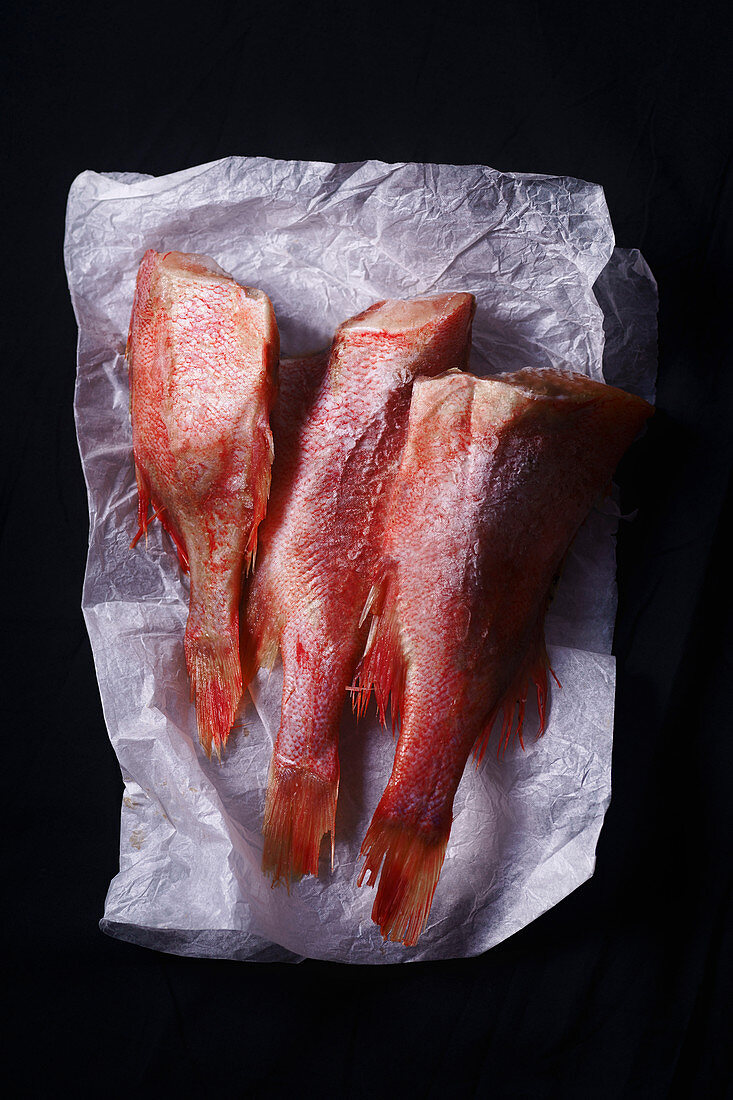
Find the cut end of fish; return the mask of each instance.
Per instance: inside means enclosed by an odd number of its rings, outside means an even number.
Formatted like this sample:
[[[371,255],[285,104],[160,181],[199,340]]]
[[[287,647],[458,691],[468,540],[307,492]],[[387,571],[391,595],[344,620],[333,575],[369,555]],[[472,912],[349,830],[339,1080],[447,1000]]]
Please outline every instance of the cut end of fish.
[[[331,868],[333,868],[336,807],[339,781],[329,782],[300,766],[282,766],[273,760],[269,776],[263,829],[264,845],[262,868],[264,873],[272,877],[272,887],[282,884],[287,886],[305,875],[318,874],[320,849],[324,835],[331,833]]]
[[[172,273],[177,276],[185,276],[191,282],[207,282],[220,283],[225,280],[237,282],[232,274],[224,269],[211,257],[205,254],[171,251],[164,253],[157,253],[153,250],[148,250],[142,262]],[[237,283],[244,292],[247,298],[268,300],[264,291]]]
[[[186,637],[185,646],[187,666],[191,684],[191,697],[195,704],[199,739],[208,756],[214,754],[220,759],[235,720],[237,708],[242,695],[242,679],[237,645],[224,639],[213,641]]]
[[[413,299],[396,299],[377,302],[362,313],[350,319],[341,326],[341,331],[356,330],[367,332],[398,334],[403,337],[434,323],[439,319],[457,311],[465,311],[468,317],[472,317],[475,307],[475,299],[473,295],[462,292],[437,294]]]
[[[373,886],[379,876],[379,883],[371,917],[379,927],[384,939],[402,943],[406,946],[414,946],[421,935],[428,917],[443,863],[449,834],[426,833],[415,827],[392,821],[381,816],[378,808],[360,850],[366,860],[357,881],[360,887],[368,874],[367,884]]]

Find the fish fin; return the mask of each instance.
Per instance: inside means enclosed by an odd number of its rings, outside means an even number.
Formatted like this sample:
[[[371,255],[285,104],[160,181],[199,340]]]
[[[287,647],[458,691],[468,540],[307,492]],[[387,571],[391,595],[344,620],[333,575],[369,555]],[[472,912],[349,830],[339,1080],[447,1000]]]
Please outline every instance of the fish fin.
[[[546,728],[548,693],[548,671],[560,689],[560,683],[549,663],[542,630],[540,631],[539,640],[530,651],[534,655],[522,664],[510,686],[491,714],[476,742],[473,752],[477,766],[482,761],[496,718],[502,714],[497,746],[497,757],[502,756],[515,736],[524,750],[523,732],[526,703],[531,683],[535,686],[540,723],[537,737],[541,736]]]
[[[272,887],[282,884],[289,888],[289,883],[306,875],[316,875],[318,871],[320,848],[324,835],[331,833],[331,869],[334,861],[335,819],[338,790],[338,778],[331,783],[303,767],[279,765],[274,758],[269,772],[263,831],[264,843],[262,869],[265,874],[272,876]]]
[[[358,719],[365,713],[373,689],[381,724],[386,726],[387,705],[391,704],[391,720],[393,735],[401,722],[406,675],[406,663],[402,645],[400,620],[398,616],[396,594],[396,578],[392,569],[388,565],[372,587],[363,612],[361,622],[371,613],[372,618],[364,653],[356,672],[352,689],[352,704]]]
[[[379,881],[371,918],[380,928],[383,938],[412,947],[417,943],[427,920],[443,863],[449,834],[429,834],[381,815],[378,807],[361,848],[365,861],[357,881],[360,887],[368,873],[367,885],[374,886],[378,875]]]
[[[240,656],[243,690],[247,689],[260,668],[264,668],[268,671],[272,670],[280,650],[281,622],[280,618],[268,610],[264,615],[258,615],[256,624],[253,628],[247,620],[246,612],[240,616],[241,627]]]
[[[258,537],[258,528],[266,513],[271,485],[271,468],[274,455],[273,437],[269,424],[266,420],[261,426],[253,444],[252,462],[255,473],[253,488],[253,513],[248,541],[245,548],[244,577],[254,570],[256,560]]]
[[[130,549],[134,549],[140,539],[144,534],[147,540],[147,530],[150,521],[148,517],[151,493],[149,483],[144,473],[135,461],[135,472],[138,495],[138,507],[137,511],[138,527],[135,535],[130,544]]]
[[[162,526],[172,540],[176,548],[181,568],[184,573],[189,573],[189,560],[184,542],[170,522],[165,508],[161,507],[154,514],[153,519],[159,518]]]
[[[191,686],[191,697],[195,707],[200,742],[210,758],[213,751],[219,759],[235,720],[237,710],[242,694],[242,678],[238,648],[234,639],[218,638],[214,641],[209,638],[191,637],[187,632],[184,643],[187,667]]]
[[[138,490],[138,529],[130,545],[130,549],[134,548],[144,534],[146,541],[149,524],[157,518],[174,543],[183,573],[189,573],[189,563],[185,544],[171,523],[163,506],[158,504],[153,496],[149,481],[143,470],[138,466],[136,461],[135,466],[136,481]],[[153,509],[152,516],[148,515],[151,505]]]

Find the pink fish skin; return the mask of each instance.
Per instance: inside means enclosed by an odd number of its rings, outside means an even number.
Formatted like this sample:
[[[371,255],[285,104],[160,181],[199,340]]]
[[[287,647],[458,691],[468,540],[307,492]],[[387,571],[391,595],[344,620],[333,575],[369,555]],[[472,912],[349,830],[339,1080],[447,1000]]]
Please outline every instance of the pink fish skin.
[[[574,535],[597,496],[608,486],[615,466],[653,409],[643,400],[580,375],[548,370],[518,372],[492,381],[459,374],[415,382],[402,463],[394,479],[381,543],[382,571],[369,596],[370,633],[357,677],[360,711],[374,688],[382,721],[390,699],[393,719],[400,727],[393,771],[361,847],[365,862],[358,882],[379,883],[372,914],[385,939],[415,945],[428,917],[450,833],[454,796],[472,748],[480,756],[497,714],[504,709],[500,747],[506,747],[516,716],[519,738],[529,684],[534,681],[543,728],[548,684],[543,622],[553,580]]]
[[[326,365],[316,358],[310,364],[312,385],[303,380],[303,361],[294,371],[283,369],[283,391],[295,392],[294,404],[279,403],[273,418],[276,455],[271,503],[260,533],[260,557],[245,599],[242,664],[247,679],[260,667],[271,668],[279,651],[282,657],[284,679],[281,719],[270,770],[265,811],[263,869],[277,884],[317,872],[322,838],[330,832],[333,861],[334,823],[339,778],[338,725],[345,697],[363,647],[365,632],[359,618],[375,572],[375,534],[380,522],[380,501],[400,458],[414,377],[466,366],[475,301],[469,294],[445,294],[423,299],[380,302],[342,325],[336,332]]]
[[[241,286],[208,257],[177,252],[159,253],[149,249],[140,263],[127,348],[130,380],[134,459],[139,498],[139,529],[132,545],[148,530],[150,505],[175,542],[182,568],[191,574],[191,594],[184,646],[201,743],[207,753],[222,754],[243,692],[239,653],[239,610],[243,574],[252,566],[257,548],[257,530],[266,510],[273,448],[268,416],[274,397],[280,340],[271,303],[262,291]]]

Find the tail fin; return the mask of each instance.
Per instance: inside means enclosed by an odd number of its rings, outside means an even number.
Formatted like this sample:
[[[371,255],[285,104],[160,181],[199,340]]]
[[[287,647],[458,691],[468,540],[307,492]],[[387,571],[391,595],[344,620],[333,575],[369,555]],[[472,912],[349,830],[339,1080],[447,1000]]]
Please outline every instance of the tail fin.
[[[412,826],[392,821],[381,815],[378,807],[360,850],[366,860],[357,881],[360,887],[369,873],[368,885],[373,886],[379,874],[379,883],[371,917],[379,926],[384,938],[410,946],[417,943],[428,917],[443,863],[449,834],[427,834]]]
[[[187,632],[185,640],[186,661],[191,685],[191,697],[195,704],[198,730],[201,743],[210,758],[212,751],[220,758],[235,719],[237,708],[242,695],[242,679],[237,642],[235,638],[217,638],[214,642],[208,638],[191,637]]]
[[[359,887],[369,874],[368,886],[373,887],[382,867],[380,882],[372,908],[372,920],[379,925],[384,938],[413,948],[423,931],[438,882],[448,843],[448,834],[423,833],[413,825],[406,825],[381,815],[378,806],[361,847],[361,853],[365,858],[358,881]]]
[[[264,873],[273,876],[273,887],[283,883],[288,887],[291,880],[318,873],[319,856],[322,839],[329,832],[331,836],[331,864],[333,868],[336,806],[338,790],[338,778],[331,783],[300,766],[282,766],[274,758],[269,773],[263,832],[264,844],[262,867]]]

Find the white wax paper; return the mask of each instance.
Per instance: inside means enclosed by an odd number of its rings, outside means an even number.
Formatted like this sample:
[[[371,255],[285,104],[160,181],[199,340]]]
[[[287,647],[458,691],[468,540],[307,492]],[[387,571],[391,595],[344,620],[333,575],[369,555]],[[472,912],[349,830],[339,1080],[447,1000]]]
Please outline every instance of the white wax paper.
[[[390,772],[394,743],[369,715],[357,725],[347,709],[343,717],[335,869],[274,891],[261,873],[261,830],[268,765],[279,718],[281,675],[260,676],[242,710],[221,764],[207,760],[198,743],[183,654],[188,588],[167,535],[155,524],[145,545],[128,549],[137,524],[127,371],[123,357],[138,263],[147,248],[207,253],[241,282],[262,288],[273,300],[285,355],[327,346],[337,324],[377,300],[443,290],[469,290],[477,296],[471,367],[478,374],[557,365],[608,380],[653,398],[656,342],[656,287],[639,252],[616,249],[602,188],[575,179],[502,173],[485,167],[368,162],[349,165],[229,158],[160,178],[85,172],[71,185],[64,256],[80,333],[75,409],[90,510],[90,544],[83,599],[107,727],[126,782],[121,821],[120,870],[110,885],[101,927],[114,936],[175,953],[267,961],[315,958],[370,965],[474,955],[503,940],[566,896],[593,873],[597,838],[609,800],[615,665],[610,651],[615,611],[615,508],[610,499],[591,515],[575,541],[547,622],[549,653],[563,690],[553,687],[548,732],[535,741],[536,717],[530,714],[524,752],[515,745],[498,761],[490,748],[480,768],[469,764],[457,795],[451,839],[426,930],[415,948],[384,942],[370,918],[374,890],[356,887],[359,846]]]

